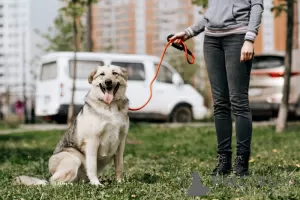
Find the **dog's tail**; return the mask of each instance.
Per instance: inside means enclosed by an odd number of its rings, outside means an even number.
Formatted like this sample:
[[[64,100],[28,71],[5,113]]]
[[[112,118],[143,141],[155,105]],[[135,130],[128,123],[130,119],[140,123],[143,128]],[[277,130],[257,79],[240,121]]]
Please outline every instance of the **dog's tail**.
[[[15,178],[14,177],[13,184],[20,185],[25,185],[29,186],[36,185],[45,185],[49,182],[46,180],[45,180],[33,177],[27,176],[19,176]]]

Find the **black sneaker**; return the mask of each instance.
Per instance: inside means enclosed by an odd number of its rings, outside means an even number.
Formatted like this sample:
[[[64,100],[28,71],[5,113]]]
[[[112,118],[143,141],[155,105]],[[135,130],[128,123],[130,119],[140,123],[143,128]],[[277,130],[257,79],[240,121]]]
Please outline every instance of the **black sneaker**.
[[[250,152],[239,153],[239,151],[235,160],[234,169],[234,174],[237,176],[248,176],[249,174],[249,164]]]
[[[224,153],[218,153],[218,161],[217,165],[211,174],[212,176],[221,175],[226,175],[231,173],[232,167],[232,154],[231,152],[228,152]]]

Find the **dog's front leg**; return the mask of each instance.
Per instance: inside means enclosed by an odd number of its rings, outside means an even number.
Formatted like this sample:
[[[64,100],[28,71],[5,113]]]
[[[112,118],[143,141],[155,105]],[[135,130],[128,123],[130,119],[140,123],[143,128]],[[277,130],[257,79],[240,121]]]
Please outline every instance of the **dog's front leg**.
[[[119,184],[121,182],[121,178],[123,170],[123,155],[125,147],[125,138],[127,137],[124,137],[124,138],[121,142],[114,157],[115,170],[116,176],[116,180]]]
[[[92,185],[102,185],[99,180],[97,176],[97,156],[98,152],[99,142],[97,139],[90,139],[86,141],[86,167],[87,175]]]

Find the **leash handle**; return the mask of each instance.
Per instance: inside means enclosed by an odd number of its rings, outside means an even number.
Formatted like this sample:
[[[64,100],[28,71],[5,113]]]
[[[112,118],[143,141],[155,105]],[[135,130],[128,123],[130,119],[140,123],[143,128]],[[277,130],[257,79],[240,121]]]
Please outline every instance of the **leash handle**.
[[[186,45],[182,40],[181,43],[182,46],[174,45],[176,46],[174,46],[173,41],[175,40],[170,40],[171,37],[173,37],[172,33],[171,35],[169,35],[167,39],[168,43],[165,46],[161,56],[159,64],[157,66],[156,70],[155,75],[151,81],[149,86],[150,94],[147,101],[141,106],[136,108],[129,108],[130,111],[136,111],[140,110],[146,106],[150,101],[152,97],[152,86],[157,77],[162,63],[165,55],[166,51],[170,44],[174,47],[177,49],[182,50],[186,51],[185,52],[186,59],[189,64],[194,64],[195,60],[195,57],[191,51],[189,51]],[[191,55],[192,59],[190,62],[189,57],[189,56],[187,55]]]
[[[177,49],[181,51],[186,51],[184,47],[186,45],[179,45],[172,43],[172,45],[170,45]],[[169,43],[170,39],[171,38],[175,35],[173,34],[171,34],[169,36],[168,34],[167,40]],[[187,53],[191,56],[193,57],[193,53],[188,49],[187,48]]]

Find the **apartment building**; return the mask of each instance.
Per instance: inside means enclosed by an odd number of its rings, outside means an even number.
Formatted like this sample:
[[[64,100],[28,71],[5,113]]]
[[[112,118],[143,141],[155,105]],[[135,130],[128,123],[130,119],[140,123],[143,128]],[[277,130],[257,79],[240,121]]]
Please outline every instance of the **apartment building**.
[[[166,38],[168,34],[182,30],[194,22],[194,10],[190,0],[116,0],[112,1],[108,0],[103,0],[93,7],[93,20],[94,40],[96,43],[96,51],[109,51],[125,53],[147,54],[154,55],[160,55],[163,47],[166,43]]]
[[[29,47],[30,41],[29,16],[29,0],[0,0],[0,92],[1,94],[5,92],[9,89],[11,95],[11,99],[15,99],[19,98],[22,99],[23,95],[23,81],[25,76],[27,85],[26,90],[29,94],[32,87],[28,83],[32,80],[28,69],[29,65],[30,48]]]
[[[281,2],[278,0],[264,0],[264,5],[265,9],[263,15],[262,23],[260,27],[259,33],[255,43],[255,49],[257,54],[262,53],[284,52],[286,47],[287,16],[285,12],[282,12],[280,16],[276,17],[274,12],[271,12],[271,8]],[[300,5],[297,0],[295,4],[294,21],[294,36],[293,41],[294,49],[299,49],[300,40],[299,33],[300,29],[299,22],[300,17],[299,15],[300,9]]]

